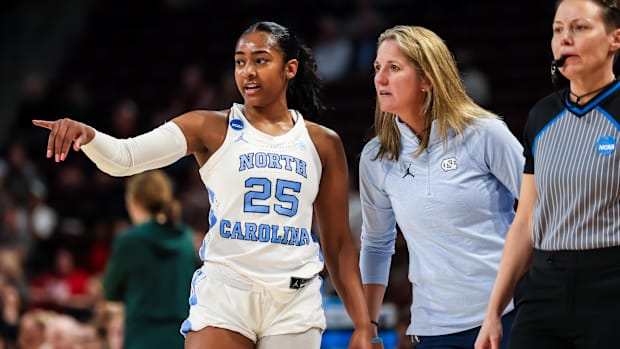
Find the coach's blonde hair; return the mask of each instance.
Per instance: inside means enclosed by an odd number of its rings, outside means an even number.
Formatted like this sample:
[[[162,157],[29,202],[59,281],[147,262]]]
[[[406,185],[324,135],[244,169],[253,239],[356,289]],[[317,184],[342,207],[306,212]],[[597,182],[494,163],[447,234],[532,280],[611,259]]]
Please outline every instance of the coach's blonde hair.
[[[499,118],[499,116],[477,105],[466,93],[453,56],[442,39],[433,32],[423,27],[398,25],[383,32],[378,39],[377,46],[387,40],[394,40],[402,51],[417,68],[420,78],[428,78],[432,87],[426,94],[423,109],[425,117],[425,131],[422,137],[421,144],[414,154],[416,157],[428,147],[431,123],[436,120],[440,131],[441,139],[446,141],[448,130],[453,128],[457,134],[462,134],[465,128],[473,123],[476,118]],[[384,157],[390,160],[398,160],[400,152],[400,134],[397,127],[395,114],[382,112],[377,98],[374,127],[380,142],[380,147],[375,159]]]
[[[151,170],[133,176],[129,178],[126,184],[126,197],[131,199],[137,204],[145,208],[150,214],[159,224],[172,225],[180,218],[181,208],[180,203],[173,198],[173,192],[172,181],[164,171],[160,170]]]

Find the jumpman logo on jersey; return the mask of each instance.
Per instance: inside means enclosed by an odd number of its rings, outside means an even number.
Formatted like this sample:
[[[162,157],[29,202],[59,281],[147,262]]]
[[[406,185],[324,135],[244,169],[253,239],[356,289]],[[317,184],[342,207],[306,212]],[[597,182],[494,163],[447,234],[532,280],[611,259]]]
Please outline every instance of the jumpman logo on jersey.
[[[236,143],[240,141],[242,141],[246,143],[250,143],[244,138],[244,133],[242,132],[239,136],[234,142]]]
[[[410,172],[410,169],[411,165],[410,163],[406,169],[405,168],[405,173],[402,178],[406,178],[408,175],[412,177],[413,178],[415,178],[414,174]]]
[[[299,289],[304,287],[314,278],[305,278],[291,277],[291,278],[289,286],[292,289]]]

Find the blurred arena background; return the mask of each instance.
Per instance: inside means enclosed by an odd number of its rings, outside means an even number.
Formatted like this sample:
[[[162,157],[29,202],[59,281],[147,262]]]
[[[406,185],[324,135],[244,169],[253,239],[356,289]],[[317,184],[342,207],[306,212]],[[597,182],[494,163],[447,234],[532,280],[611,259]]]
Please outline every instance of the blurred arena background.
[[[455,55],[470,95],[482,105],[502,115],[512,131],[520,138],[527,112],[536,100],[552,91],[549,70],[553,1],[419,0],[323,0],[304,2],[255,0],[237,1],[167,0],[139,1],[104,0],[22,1],[10,0],[0,3],[0,306],[0,348],[12,348],[20,329],[25,332],[31,322],[47,326],[34,326],[28,338],[55,329],[77,343],[98,343],[102,345],[83,348],[118,348],[118,310],[101,302],[99,279],[115,235],[129,224],[124,205],[124,179],[103,175],[81,154],[71,153],[63,165],[44,158],[48,132],[31,126],[31,120],[69,117],[86,122],[105,132],[120,137],[136,135],[192,108],[226,108],[234,101],[240,101],[232,76],[234,43],[243,28],[257,20],[274,20],[293,29],[313,48],[326,88],[328,110],[315,119],[338,132],[344,141],[354,181],[358,154],[370,136],[375,102],[372,75],[376,36],[384,29],[397,24],[423,25],[441,35]],[[198,244],[207,227],[208,199],[192,158],[187,158],[165,169],[175,180],[175,195],[182,201],[184,221],[194,227]],[[386,301],[394,306],[392,329],[399,335],[407,324],[410,297],[404,241],[399,240]],[[359,233],[359,222],[352,185],[352,231]],[[392,347],[407,348],[402,340]]]

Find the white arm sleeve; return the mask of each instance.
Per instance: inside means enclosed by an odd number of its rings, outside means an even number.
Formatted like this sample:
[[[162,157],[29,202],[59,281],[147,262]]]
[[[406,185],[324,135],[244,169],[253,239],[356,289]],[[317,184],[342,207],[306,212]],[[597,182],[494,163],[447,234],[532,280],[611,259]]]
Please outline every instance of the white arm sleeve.
[[[179,127],[173,122],[166,123],[146,133],[133,138],[118,139],[95,130],[95,136],[89,143],[82,146],[81,148],[90,160],[94,162],[99,169],[112,176],[128,176],[149,170],[164,167],[173,163],[186,155],[187,147],[185,136]]]

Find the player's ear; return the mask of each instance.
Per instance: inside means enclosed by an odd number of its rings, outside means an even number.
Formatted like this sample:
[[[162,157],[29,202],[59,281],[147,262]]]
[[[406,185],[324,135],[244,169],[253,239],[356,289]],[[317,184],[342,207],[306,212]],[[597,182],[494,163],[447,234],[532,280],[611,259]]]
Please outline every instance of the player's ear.
[[[286,63],[285,68],[286,77],[289,81],[290,80],[295,77],[297,73],[298,65],[299,63],[297,59],[291,59]]]

